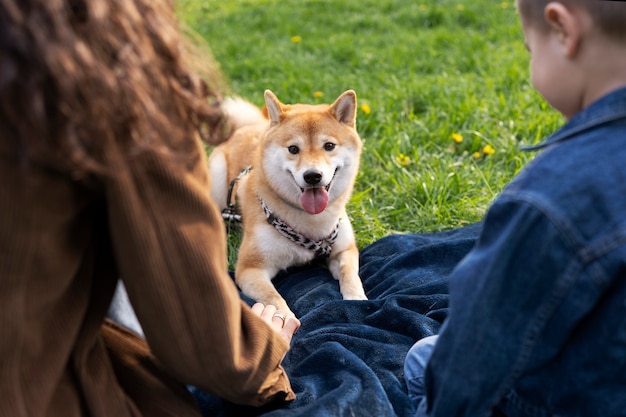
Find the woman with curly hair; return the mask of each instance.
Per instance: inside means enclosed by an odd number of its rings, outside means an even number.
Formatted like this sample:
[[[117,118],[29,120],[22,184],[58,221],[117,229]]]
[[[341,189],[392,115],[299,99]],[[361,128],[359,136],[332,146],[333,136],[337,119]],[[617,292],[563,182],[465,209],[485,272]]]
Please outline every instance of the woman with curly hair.
[[[281,363],[299,323],[293,316],[283,320],[273,306],[246,306],[227,272],[224,227],[218,210],[209,197],[209,184],[201,138],[217,144],[227,132],[216,91],[188,69],[182,56],[182,39],[169,0],[0,0],[0,399],[0,416],[125,416],[198,415],[196,406],[183,384],[189,384],[233,402],[254,405],[295,398]],[[144,332],[145,340],[105,318],[119,276],[123,280]]]

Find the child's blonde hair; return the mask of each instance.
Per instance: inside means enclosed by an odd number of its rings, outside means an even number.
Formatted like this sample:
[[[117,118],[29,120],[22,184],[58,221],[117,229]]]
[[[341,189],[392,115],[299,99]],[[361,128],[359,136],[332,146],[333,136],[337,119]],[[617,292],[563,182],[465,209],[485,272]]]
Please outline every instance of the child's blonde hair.
[[[626,2],[622,1],[600,0],[517,0],[517,7],[520,14],[529,24],[539,29],[543,29],[547,30],[548,26],[544,16],[544,11],[547,4],[554,1],[560,3],[569,8],[581,8],[587,11],[591,16],[595,24],[602,32],[611,37],[626,40]]]

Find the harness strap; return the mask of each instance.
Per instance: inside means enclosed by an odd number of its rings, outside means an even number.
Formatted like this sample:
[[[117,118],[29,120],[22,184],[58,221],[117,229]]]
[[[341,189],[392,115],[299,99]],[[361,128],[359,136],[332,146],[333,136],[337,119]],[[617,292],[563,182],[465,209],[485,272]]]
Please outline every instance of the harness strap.
[[[317,241],[311,239],[298,232],[292,227],[285,222],[275,216],[271,211],[265,202],[265,201],[259,198],[259,200],[266,216],[267,222],[275,228],[281,234],[293,242],[305,248],[314,252],[317,257],[321,257],[330,255],[333,245],[337,238],[339,230],[339,221],[329,236],[321,240]]]
[[[236,207],[236,202],[233,195],[234,188],[236,184],[242,177],[246,175],[251,171],[252,167],[251,164],[240,172],[239,175],[230,182],[227,197],[227,201],[228,207],[222,210],[222,216],[224,220],[229,221],[241,222],[241,215],[237,212]]]

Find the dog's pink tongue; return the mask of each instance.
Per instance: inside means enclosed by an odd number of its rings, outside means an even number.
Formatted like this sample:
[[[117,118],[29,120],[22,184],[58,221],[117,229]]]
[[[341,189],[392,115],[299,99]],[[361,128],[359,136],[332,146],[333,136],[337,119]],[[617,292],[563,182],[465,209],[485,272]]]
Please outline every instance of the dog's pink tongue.
[[[318,214],[325,210],[327,206],[328,202],[328,192],[323,188],[306,188],[301,197],[301,203],[303,207],[308,213],[313,214]]]

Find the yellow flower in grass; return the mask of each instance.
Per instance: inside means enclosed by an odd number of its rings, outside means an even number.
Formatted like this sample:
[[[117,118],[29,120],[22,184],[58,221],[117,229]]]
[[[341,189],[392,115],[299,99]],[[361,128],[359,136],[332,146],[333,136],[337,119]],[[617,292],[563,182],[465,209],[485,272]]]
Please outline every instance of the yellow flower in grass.
[[[313,92],[313,97],[318,98],[320,98],[324,96],[324,93],[321,91],[317,91]]]
[[[296,43],[298,43],[302,41],[302,37],[298,35],[296,35],[291,37],[291,42]]]
[[[465,8],[466,7],[462,4],[458,4],[456,7],[457,10],[459,11],[463,11]]]
[[[419,5],[418,9],[421,11],[426,11],[428,10],[428,6],[423,4]]]
[[[503,9],[507,9],[509,5],[508,6],[508,2],[502,2],[501,4],[501,8]]]
[[[366,114],[370,114],[371,113],[371,109],[369,105],[365,103],[362,103],[360,107],[361,111]]]
[[[395,157],[397,163],[401,166],[406,166],[410,164],[411,163],[411,159],[408,156],[401,153]]]
[[[485,155],[492,155],[494,152],[495,154],[495,149],[490,145],[485,145],[482,150]]]
[[[463,142],[463,137],[461,134],[457,133],[453,133],[451,136],[452,140],[456,143],[459,144]]]
[[[476,159],[479,159],[481,157],[481,153],[477,151],[473,153],[473,157]]]

